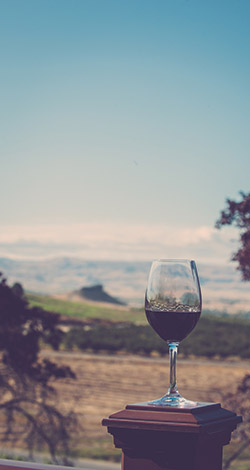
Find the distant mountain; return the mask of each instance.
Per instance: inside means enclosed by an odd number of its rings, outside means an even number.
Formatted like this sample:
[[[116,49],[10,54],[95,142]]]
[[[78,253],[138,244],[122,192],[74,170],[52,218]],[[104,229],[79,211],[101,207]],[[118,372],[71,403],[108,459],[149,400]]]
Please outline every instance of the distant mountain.
[[[98,285],[104,286],[104,291],[114,298],[131,306],[140,307],[144,304],[144,295],[151,263],[150,261],[113,261],[87,260],[79,258],[62,257],[52,259],[38,260],[17,260],[5,258],[0,258],[0,270],[11,284],[18,282],[22,284],[25,290],[43,294],[56,295],[65,295],[73,291],[81,290],[82,286],[89,287]],[[204,309],[217,310],[226,313],[250,312],[250,283],[241,281],[240,276],[232,262],[224,265],[206,264],[199,263],[197,259],[198,270],[201,284]]]
[[[76,295],[83,298],[83,299],[92,300],[92,301],[110,303],[118,305],[126,305],[125,303],[110,295],[103,290],[103,286],[100,284],[98,284],[93,286],[87,287],[83,287],[80,289],[72,292],[73,296]]]

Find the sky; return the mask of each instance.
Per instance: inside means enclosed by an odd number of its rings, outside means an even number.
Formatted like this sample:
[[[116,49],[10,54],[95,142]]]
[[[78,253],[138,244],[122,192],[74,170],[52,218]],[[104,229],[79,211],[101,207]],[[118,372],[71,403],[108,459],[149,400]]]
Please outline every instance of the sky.
[[[226,197],[237,199],[240,190],[249,192],[250,158],[249,152],[250,144],[249,121],[250,115],[250,2],[246,0],[125,0],[0,0],[0,219],[0,256],[24,258],[69,255],[106,259],[191,257],[206,261],[228,262],[237,237],[230,229],[216,230],[214,224],[224,206]]]

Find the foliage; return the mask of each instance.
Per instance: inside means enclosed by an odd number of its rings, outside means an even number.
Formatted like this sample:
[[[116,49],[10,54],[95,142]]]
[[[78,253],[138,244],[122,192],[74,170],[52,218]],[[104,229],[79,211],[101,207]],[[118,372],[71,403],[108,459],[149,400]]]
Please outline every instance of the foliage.
[[[52,313],[46,312],[37,307],[30,308],[23,296],[23,292],[20,285],[16,285],[12,288],[8,286],[5,280],[0,273],[0,347],[2,363],[0,370],[0,399],[1,421],[4,425],[5,431],[2,436],[2,440],[14,443],[20,439],[25,441],[30,451],[36,446],[47,445],[54,460],[56,450],[60,448],[67,449],[70,429],[76,423],[73,415],[64,416],[53,403],[55,392],[51,384],[52,381],[67,377],[74,378],[73,374],[69,367],[59,366],[48,360],[41,360],[39,356],[40,342],[46,343],[55,349],[59,347],[62,338],[62,334],[58,327],[58,316]]]
[[[81,350],[91,349],[97,352],[103,350],[113,353],[120,351],[124,351],[135,354],[139,353],[144,354],[149,354],[153,351],[157,350],[162,354],[167,352],[168,348],[166,343],[160,340],[149,326],[143,325],[137,326],[137,325],[125,323],[121,324],[110,324],[109,325],[97,324],[81,328],[77,327],[72,328],[64,338],[64,346],[68,349],[72,349],[76,347]]]
[[[168,345],[152,329],[149,325],[137,325],[130,323],[120,323],[108,322],[105,324],[87,324],[82,327],[72,327],[64,337],[63,344],[65,348],[71,350],[75,348],[82,350],[92,350],[96,352],[103,350],[113,353],[120,351],[124,351],[128,353],[148,355],[154,352],[164,355],[168,353]],[[214,316],[202,316],[193,332],[180,344],[180,352],[185,356],[193,355],[210,357],[219,356],[223,358],[230,356],[238,356],[244,358],[250,358],[250,345],[249,341],[250,331],[250,322],[245,320],[226,318],[221,318]]]
[[[250,324],[249,320],[245,320],[234,316],[230,317],[209,316],[203,315],[200,319],[196,327],[189,337],[187,337],[180,346],[182,352],[187,355],[191,354],[200,356],[211,357],[217,356],[224,358],[231,356],[235,356],[243,358],[250,358],[250,345],[249,341],[250,329]]]
[[[240,194],[242,200],[238,202],[230,199],[226,199],[226,207],[221,213],[220,217],[215,224],[216,228],[220,228],[225,225],[233,225],[240,229],[240,247],[238,251],[232,255],[232,260],[238,263],[237,269],[241,272],[242,278],[243,280],[248,281],[250,280],[250,193],[247,194],[241,191]]]

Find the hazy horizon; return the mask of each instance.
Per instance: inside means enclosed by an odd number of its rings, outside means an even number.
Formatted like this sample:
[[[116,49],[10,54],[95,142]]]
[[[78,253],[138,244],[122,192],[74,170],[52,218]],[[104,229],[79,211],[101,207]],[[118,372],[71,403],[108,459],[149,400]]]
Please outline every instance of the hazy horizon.
[[[7,278],[9,285],[20,281],[26,291],[55,296],[60,295],[66,296],[71,292],[84,287],[102,284],[107,292],[132,306],[143,307],[144,297],[151,261],[122,260],[88,260],[77,257],[62,257],[58,256],[50,259],[30,260],[12,260],[0,257],[0,269]],[[226,313],[250,312],[250,294],[249,283],[241,281],[240,274],[236,269],[235,263],[231,263],[226,265],[213,263],[208,264],[197,261],[197,266],[201,284],[204,309],[217,310]]]
[[[96,223],[92,224],[83,224],[15,226],[2,226],[0,236],[0,257],[6,257],[14,259],[46,259],[65,256],[85,258],[89,260],[93,259],[114,260],[134,260],[149,261],[156,258],[181,258],[194,259],[198,262],[207,263],[225,264],[229,263],[233,251],[237,250],[238,242],[238,233],[236,229],[228,228],[221,231],[209,226],[191,227],[173,227],[168,228],[164,225],[157,224],[150,226],[139,224]]]

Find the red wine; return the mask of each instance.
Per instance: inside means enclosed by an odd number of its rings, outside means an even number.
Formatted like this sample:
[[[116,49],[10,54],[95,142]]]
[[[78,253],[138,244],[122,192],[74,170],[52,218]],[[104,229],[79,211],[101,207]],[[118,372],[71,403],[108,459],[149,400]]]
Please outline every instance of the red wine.
[[[151,326],[161,338],[167,341],[179,342],[182,340],[192,331],[200,317],[200,311],[194,312],[182,312],[176,311],[170,312],[168,311],[152,310],[147,309],[145,310],[148,321]]]

